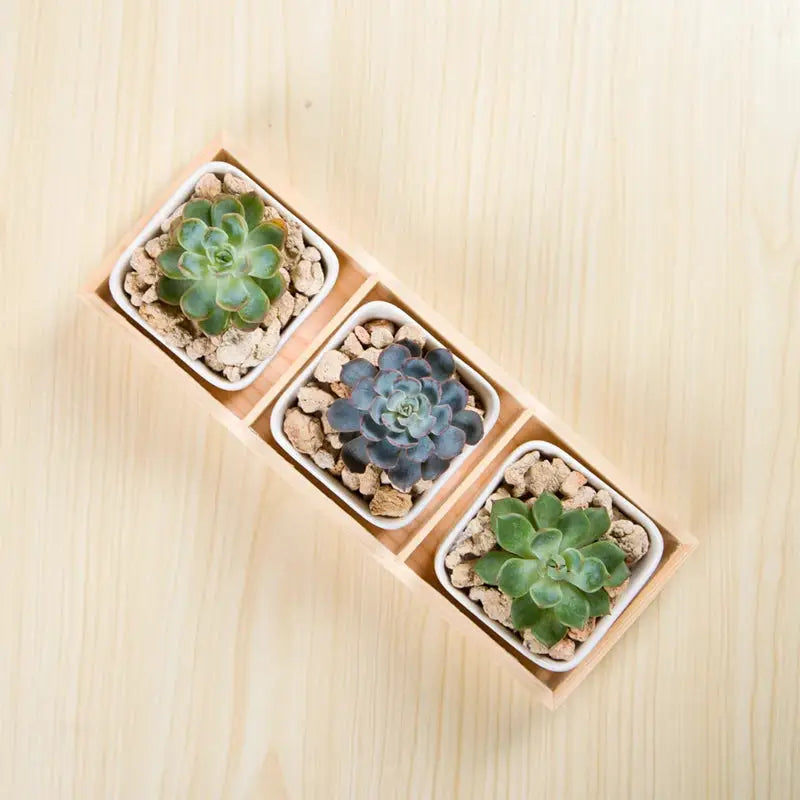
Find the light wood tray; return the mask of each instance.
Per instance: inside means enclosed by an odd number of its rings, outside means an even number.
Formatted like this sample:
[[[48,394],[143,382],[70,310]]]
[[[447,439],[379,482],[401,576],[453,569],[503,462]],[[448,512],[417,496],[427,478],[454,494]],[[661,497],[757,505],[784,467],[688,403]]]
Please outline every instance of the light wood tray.
[[[131,340],[132,345],[164,368],[167,374],[234,434],[253,453],[340,522],[344,521],[373,556],[443,618],[463,632],[471,643],[522,681],[548,709],[557,707],[578,686],[658,594],[697,545],[696,539],[673,523],[649,498],[525,389],[368,254],[362,251],[292,190],[260,180],[230,149],[224,135],[199,154],[123,237],[82,291],[81,298]],[[654,520],[664,537],[664,556],[652,577],[588,657],[577,668],[565,673],[551,673],[528,661],[455,603],[440,587],[433,570],[436,547],[455,526],[505,458],[517,445],[536,438],[554,442],[595,472]],[[238,392],[227,392],[209,385],[115,307],[108,288],[108,277],[119,255],[181,182],[201,164],[212,159],[235,164],[327,240],[340,261],[340,277],[323,303],[297,330],[255,382]],[[269,416],[277,397],[340,325],[360,304],[377,299],[389,301],[403,308],[494,385],[500,399],[499,421],[448,481],[428,508],[408,526],[387,532],[370,525],[279,449],[270,435]],[[235,152],[250,165],[256,163],[237,147]]]

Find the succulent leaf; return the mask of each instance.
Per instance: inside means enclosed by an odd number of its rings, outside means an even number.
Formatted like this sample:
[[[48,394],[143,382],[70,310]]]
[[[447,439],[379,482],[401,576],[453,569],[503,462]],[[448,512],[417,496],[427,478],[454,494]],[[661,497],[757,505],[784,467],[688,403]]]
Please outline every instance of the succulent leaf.
[[[479,441],[483,433],[483,423],[482,419],[476,412],[468,410],[462,410],[452,415],[452,424],[464,431],[466,438],[466,443],[470,445],[475,445]]]
[[[500,589],[513,598],[519,597],[531,591],[533,585],[540,580],[537,562],[520,558],[509,558],[504,564],[497,577],[497,583]]]
[[[200,327],[208,336],[218,335],[225,331],[229,326],[231,321],[231,314],[223,309],[216,307],[207,318],[199,322]]]
[[[195,320],[202,320],[207,318],[212,312],[216,306],[216,285],[211,279],[196,281],[181,297],[180,304],[181,309],[188,318]]]
[[[451,352],[445,348],[435,348],[428,352],[425,358],[429,365],[432,377],[439,382],[443,382],[451,376],[452,376],[455,370],[455,361]]]
[[[159,299],[170,305],[179,305],[181,297],[192,285],[193,281],[174,278],[162,277],[156,285],[156,291]]]
[[[231,195],[218,195],[218,196],[213,202],[210,209],[211,221],[212,227],[221,228],[222,217],[226,214],[231,213],[236,213],[244,218],[244,209],[239,200]]]
[[[222,216],[220,223],[220,228],[226,233],[229,242],[233,247],[238,248],[243,245],[248,234],[247,224],[244,217],[235,213],[230,213]]]
[[[248,230],[252,230],[258,226],[264,217],[265,206],[261,198],[254,192],[249,192],[239,196],[239,200],[244,211],[244,216]]]
[[[257,324],[263,319],[269,306],[269,300],[266,294],[263,290],[255,281],[248,279],[244,279],[243,281],[248,297],[245,303],[238,311],[238,316],[243,323],[248,325]]]
[[[607,532],[608,515],[603,508],[599,514],[578,510],[564,512],[561,502],[553,494],[543,493],[531,507],[517,498],[501,498],[492,504],[489,523],[499,545],[476,562],[475,570],[486,583],[495,585],[512,598],[511,623],[518,631],[529,629],[544,646],[550,647],[562,638],[569,627],[583,628],[589,618],[610,614],[610,601],[606,588],[620,585],[630,574],[623,551],[612,541],[600,538]]]
[[[551,528],[555,527],[562,513],[562,504],[552,493],[542,493],[532,506],[532,516],[537,529],[547,528]]]
[[[170,278],[184,278],[179,268],[179,261],[183,253],[183,249],[177,246],[171,246],[164,249],[157,257],[156,262],[163,275]]]
[[[270,245],[278,249],[282,248],[286,238],[284,228],[272,221],[268,221],[250,230],[245,246],[249,249],[254,249],[265,246]]]
[[[198,199],[187,202],[184,208],[182,215],[184,219],[198,219],[204,222],[207,226],[211,226],[211,218],[210,214],[211,204],[209,200],[205,199]]]
[[[466,388],[456,379],[450,379],[441,384],[441,403],[449,406],[453,414],[458,412],[465,408],[468,398],[468,394]]]
[[[371,378],[378,372],[377,368],[365,359],[358,358],[350,361],[343,365],[340,378],[343,383],[351,388],[353,388],[357,382],[363,378]]]
[[[498,517],[494,530],[498,543],[506,551],[527,558],[532,558],[534,555],[531,547],[535,532],[528,518],[515,514],[509,514]]]
[[[487,583],[496,585],[498,582],[498,576],[501,569],[506,562],[515,559],[514,555],[508,552],[495,550],[485,554],[475,562],[473,568],[476,573]]]
[[[388,476],[393,485],[402,491],[408,492],[415,483],[421,479],[421,466],[419,462],[410,460],[405,453],[405,451],[401,451],[396,465],[388,470]]]
[[[204,253],[203,240],[208,227],[202,220],[193,218],[185,219],[178,225],[175,236],[178,245],[185,250],[200,254]]]
[[[341,456],[347,468],[354,472],[359,474],[364,472],[369,462],[369,458],[367,454],[368,443],[362,436],[358,436],[345,444],[341,452]]]
[[[411,355],[409,349],[403,345],[397,344],[392,344],[385,349],[380,355],[378,361],[378,366],[381,371],[392,370],[396,370],[400,371],[402,365]]]
[[[280,273],[278,273],[268,278],[258,278],[251,275],[254,281],[260,286],[267,296],[271,303],[277,300],[283,293],[286,287],[284,280]]]

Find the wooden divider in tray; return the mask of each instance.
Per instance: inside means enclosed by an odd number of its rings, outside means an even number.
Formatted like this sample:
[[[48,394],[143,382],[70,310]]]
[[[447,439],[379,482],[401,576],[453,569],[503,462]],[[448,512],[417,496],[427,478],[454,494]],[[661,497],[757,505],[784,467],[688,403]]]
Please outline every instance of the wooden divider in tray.
[[[669,522],[640,491],[519,384],[376,261],[348,240],[294,192],[262,181],[220,140],[203,151],[121,240],[83,290],[82,298],[128,336],[136,347],[160,366],[253,452],[338,521],[344,523],[379,562],[467,637],[470,642],[525,683],[548,708],[555,708],[580,683],[650,603],[697,544],[696,539]],[[439,585],[433,567],[436,548],[462,517],[511,451],[521,443],[536,439],[553,441],[608,482],[653,519],[664,537],[664,554],[656,572],[583,663],[567,673],[552,673],[525,659],[476,618],[466,613]],[[179,184],[200,165],[210,160],[226,161],[240,168],[328,241],[340,262],[339,277],[330,294],[289,339],[258,379],[241,391],[229,392],[211,386],[117,308],[108,289],[108,275],[122,252]],[[384,300],[401,307],[493,385],[500,399],[500,415],[493,429],[471,452],[424,511],[407,526],[391,531],[372,526],[277,446],[270,433],[269,418],[277,398],[354,310],[371,300]]]

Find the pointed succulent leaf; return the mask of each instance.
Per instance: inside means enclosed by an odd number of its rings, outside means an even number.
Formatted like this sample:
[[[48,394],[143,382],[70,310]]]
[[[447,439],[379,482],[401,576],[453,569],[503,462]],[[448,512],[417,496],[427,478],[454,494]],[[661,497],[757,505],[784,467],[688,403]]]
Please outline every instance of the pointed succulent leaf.
[[[510,558],[504,564],[498,574],[498,587],[513,599],[527,594],[539,579],[538,562],[532,559]]]
[[[562,504],[552,493],[542,493],[532,506],[532,516],[537,529],[548,528],[554,528],[562,514]]]
[[[421,476],[421,467],[419,462],[413,461],[407,458],[405,454],[401,452],[396,465],[388,470],[388,476],[392,484],[401,491],[408,492],[416,482],[420,480]]]
[[[560,583],[553,580],[546,575],[537,577],[530,587],[530,595],[536,604],[541,608],[550,608],[561,602],[563,594]]]
[[[226,234],[231,245],[237,248],[243,244],[247,236],[248,231],[246,222],[244,216],[234,213],[230,213],[222,216],[220,223],[220,227]]]
[[[437,436],[434,436],[435,451],[437,456],[445,460],[450,460],[460,454],[464,447],[466,440],[466,435],[463,430],[454,426],[450,426]]]
[[[162,273],[169,278],[173,278],[180,279],[184,277],[179,268],[179,261],[184,251],[180,246],[171,246],[164,249],[156,258],[156,262]]]
[[[427,361],[421,358],[417,358],[411,357],[401,364],[401,370],[404,375],[415,378],[429,377],[431,374],[431,370]]]
[[[468,393],[466,389],[460,381],[456,379],[450,379],[441,384],[441,403],[449,406],[454,414],[464,409],[468,399]]]
[[[602,587],[610,576],[602,561],[596,558],[586,558],[579,570],[567,573],[566,580],[578,588],[587,593],[596,591]]]
[[[598,508],[592,507],[583,510],[589,520],[590,532],[593,541],[595,541],[608,531],[610,524],[610,519],[606,508]]]
[[[422,465],[422,478],[425,480],[434,480],[441,476],[447,469],[450,465],[448,461],[445,461],[437,457],[434,452]]]
[[[343,383],[351,388],[355,386],[358,381],[365,377],[372,378],[378,371],[376,367],[364,359],[358,358],[350,361],[343,365],[340,378]]]
[[[434,348],[426,354],[425,359],[430,366],[431,374],[436,380],[442,382],[449,378],[455,370],[455,361],[451,352],[445,348]]]
[[[564,513],[557,522],[557,527],[564,535],[562,547],[570,547],[580,549],[592,541],[592,535],[588,518],[582,510],[572,510]]]
[[[537,620],[531,625],[530,629],[537,640],[547,647],[551,647],[563,638],[567,631],[567,626],[560,622],[556,617],[552,609],[543,610]]]
[[[476,561],[473,566],[474,571],[479,575],[484,582],[493,585],[497,585],[499,572],[506,562],[516,558],[511,554],[503,551],[495,550],[487,553]]]
[[[186,317],[195,320],[204,320],[216,309],[216,279],[210,278],[200,281],[194,281],[192,287],[182,295],[180,302],[180,307]]]
[[[272,245],[264,245],[264,246],[250,250],[245,257],[246,271],[250,276],[264,279],[272,277],[278,272],[281,262],[281,253]]]
[[[225,214],[234,213],[244,217],[244,209],[238,199],[230,195],[221,194],[212,202],[210,213],[212,226],[220,229],[222,218]]]
[[[344,433],[351,432],[356,432],[361,430],[361,418],[364,413],[350,403],[347,399],[339,398],[334,401],[328,408],[327,413],[328,422],[335,431]]]
[[[516,630],[521,631],[531,628],[540,618],[544,612],[536,605],[531,596],[527,594],[513,600],[511,606],[511,623]]]
[[[619,564],[624,562],[625,558],[625,553],[613,542],[606,540],[591,543],[583,548],[582,547],[581,554],[584,558],[598,558],[603,563],[610,575],[616,569]]]
[[[525,558],[530,558],[534,556],[531,546],[535,532],[531,523],[528,518],[517,514],[508,514],[497,517],[495,533],[499,544],[505,550]]]
[[[361,378],[353,388],[349,400],[349,402],[361,411],[365,411],[369,409],[373,401],[376,397],[373,382],[370,378]]]
[[[263,290],[272,303],[281,296],[286,288],[284,280],[280,273],[277,273],[268,278],[258,278],[250,276]]]
[[[261,198],[254,192],[249,192],[238,196],[244,212],[244,217],[248,230],[254,229],[263,220],[265,206]]]
[[[366,448],[370,462],[380,469],[388,470],[396,466],[401,452],[401,449],[393,445],[385,439],[378,442],[368,444]]]
[[[224,275],[216,280],[216,305],[226,310],[233,311],[238,311],[248,302],[249,296],[245,282],[242,278],[234,275]]]
[[[282,248],[285,240],[285,229],[280,225],[272,221],[268,221],[258,225],[249,231],[246,241],[245,246],[247,250],[259,248],[268,245],[270,245],[278,249]]]
[[[243,324],[250,325],[259,323],[264,319],[270,304],[267,296],[263,289],[250,279],[243,280],[248,297],[245,303],[238,311],[238,317]]]
[[[420,438],[417,443],[406,451],[406,454],[409,459],[422,463],[428,459],[434,451],[434,445],[432,439],[427,435]]]
[[[178,267],[183,276],[187,278],[196,280],[208,275],[210,269],[205,254],[201,255],[190,251],[184,251],[180,257]]]
[[[610,599],[608,594],[604,589],[600,589],[594,592],[584,594],[589,606],[589,616],[603,616],[609,614],[611,610],[610,605]]]
[[[197,199],[187,202],[182,213],[183,219],[198,219],[204,222],[207,226],[211,224],[210,212],[211,204],[209,200],[205,199]]]
[[[201,219],[190,218],[182,220],[177,227],[175,235],[177,243],[185,250],[197,253],[204,253],[203,241],[208,227]]]
[[[367,453],[368,443],[361,435],[344,444],[341,453],[342,460],[347,468],[354,473],[360,474],[364,472],[370,460]]]
[[[612,571],[604,586],[615,588],[621,585],[626,579],[630,577],[630,571],[626,563],[623,561]]]
[[[468,410],[463,410],[454,414],[452,420],[452,424],[465,432],[467,445],[476,445],[481,439],[483,435],[483,420],[476,412]]]
[[[230,323],[231,315],[229,311],[216,307],[206,319],[199,322],[200,328],[209,336],[219,335],[227,329]]]
[[[490,514],[490,523],[493,529],[497,522],[498,517],[512,514],[516,514],[525,518],[528,518],[528,506],[522,501],[516,498],[511,497],[499,499],[493,502]]]
[[[590,611],[590,604],[584,593],[567,582],[563,582],[559,584],[562,594],[561,600],[554,608],[555,615],[559,622],[570,627],[579,629],[585,627]]]
[[[558,529],[550,528],[545,528],[536,533],[531,544],[531,548],[534,555],[538,558],[543,559],[547,559],[552,556],[559,553],[562,540],[562,534]]]
[[[195,282],[191,280],[178,279],[162,276],[158,281],[156,285],[156,291],[159,299],[170,305],[179,305],[182,296]]]
[[[410,356],[410,351],[405,346],[398,344],[391,344],[379,355],[378,365],[381,370],[400,370],[401,366]]]

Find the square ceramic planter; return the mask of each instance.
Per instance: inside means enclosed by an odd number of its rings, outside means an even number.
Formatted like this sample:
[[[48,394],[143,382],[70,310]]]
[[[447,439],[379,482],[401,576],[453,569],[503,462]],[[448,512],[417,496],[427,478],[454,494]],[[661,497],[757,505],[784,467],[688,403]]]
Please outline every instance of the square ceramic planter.
[[[463,452],[453,460],[447,470],[433,482],[432,486],[415,501],[409,513],[399,518],[380,517],[371,513],[367,501],[362,497],[349,489],[335,476],[317,466],[310,457],[297,451],[290,443],[283,430],[283,421],[288,409],[296,403],[299,390],[308,383],[325,352],[339,347],[354,328],[372,320],[385,319],[398,325],[413,324],[421,328],[426,335],[426,347],[439,347],[444,346],[420,322],[395,305],[382,301],[373,301],[363,305],[354,312],[338,330],[317,356],[301,373],[275,404],[270,420],[271,433],[277,443],[296,461],[302,465],[352,509],[371,524],[385,530],[398,529],[408,525],[432,502],[443,485],[465,460],[473,448],[467,445]],[[496,390],[481,376],[461,359],[454,355],[457,372],[465,386],[479,398],[484,408],[484,438],[498,419],[500,403]]]
[[[436,553],[435,570],[438,579],[446,591],[469,612],[477,617],[523,656],[541,667],[554,672],[565,672],[573,669],[584,660],[599,643],[616,619],[620,617],[633,599],[651,577],[659,564],[664,550],[663,538],[654,522],[586,467],[560,448],[546,441],[532,441],[521,445],[509,455],[453,531],[442,541]],[[464,534],[466,527],[501,483],[506,469],[532,450],[538,450],[543,456],[562,459],[571,469],[583,473],[588,479],[588,485],[597,490],[605,489],[610,493],[615,507],[619,508],[630,520],[644,528],[649,540],[649,550],[631,569],[630,583],[624,592],[620,594],[609,615],[599,618],[594,630],[584,642],[578,644],[572,659],[562,661],[531,653],[513,632],[488,616],[479,603],[471,600],[463,590],[453,586],[445,565],[445,557],[455,544]]]
[[[210,161],[197,168],[178,188],[151,219],[125,250],[113,266],[109,280],[109,286],[113,299],[128,317],[162,343],[191,370],[217,388],[233,392],[245,388],[258,378],[293,333],[314,311],[330,292],[337,279],[339,268],[338,260],[331,247],[313,230],[258,184],[253,182],[242,170],[230,163],[222,161]],[[183,350],[168,345],[155,329],[141,317],[131,302],[123,287],[125,276],[131,269],[129,262],[134,251],[155,236],[160,235],[162,223],[171,216],[175,209],[189,198],[198,180],[207,173],[235,175],[248,181],[266,204],[275,208],[284,216],[301,224],[305,241],[320,250],[325,276],[322,288],[310,301],[307,307],[281,332],[278,344],[273,354],[251,369],[239,381],[229,381],[205,365],[201,359],[191,360]]]

